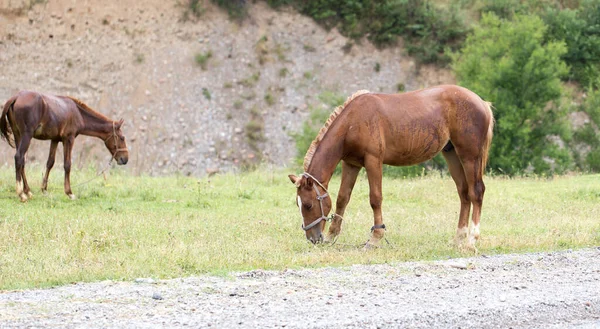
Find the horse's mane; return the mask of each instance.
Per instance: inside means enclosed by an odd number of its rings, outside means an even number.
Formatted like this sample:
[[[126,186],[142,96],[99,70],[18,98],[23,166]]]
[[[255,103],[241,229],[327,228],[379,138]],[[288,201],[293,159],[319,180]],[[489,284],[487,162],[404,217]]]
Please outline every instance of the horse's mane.
[[[105,120],[110,122],[111,120],[107,117],[99,112],[96,111],[92,109],[87,105],[78,99],[75,98],[70,96],[65,96],[70,99],[76,104],[79,109],[85,112],[91,116],[100,119]]]
[[[361,95],[370,92],[366,90],[360,90],[351,95],[343,104],[339,106],[333,111],[328,119],[324,125],[320,130],[318,134],[309,147],[306,154],[304,158],[304,171],[307,171],[316,150],[320,142],[328,130],[331,125],[335,120],[343,111],[352,100]]]

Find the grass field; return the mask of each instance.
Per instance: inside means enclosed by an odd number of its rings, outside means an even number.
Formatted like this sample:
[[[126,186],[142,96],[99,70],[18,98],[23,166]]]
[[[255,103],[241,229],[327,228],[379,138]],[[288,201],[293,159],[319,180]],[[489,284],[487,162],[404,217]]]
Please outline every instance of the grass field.
[[[42,167],[28,167],[29,179],[36,195],[27,204],[20,203],[14,191],[14,170],[6,167],[0,170],[0,289],[13,289],[59,285],[77,281],[124,280],[140,277],[169,278],[206,273],[224,275],[230,272],[257,269],[277,269],[438,259],[463,256],[450,242],[456,230],[459,203],[453,182],[449,177],[431,176],[414,179],[384,179],[384,220],[387,227],[387,237],[391,244],[375,250],[364,251],[359,247],[367,240],[372,221],[366,176],[362,172],[346,214],[342,233],[336,245],[313,246],[306,241],[295,201],[295,188],[289,181],[285,170],[264,170],[238,175],[217,175],[209,179],[178,176],[164,177],[135,177],[114,169],[106,179],[100,178],[74,189],[78,200],[70,201],[62,191],[63,172],[59,168],[54,171],[49,184],[49,195],[39,193]],[[600,245],[600,174],[539,179],[487,178],[479,250],[483,254],[564,249]],[[73,186],[95,175],[92,170],[72,172]],[[334,178],[330,190],[336,196],[340,180]]]

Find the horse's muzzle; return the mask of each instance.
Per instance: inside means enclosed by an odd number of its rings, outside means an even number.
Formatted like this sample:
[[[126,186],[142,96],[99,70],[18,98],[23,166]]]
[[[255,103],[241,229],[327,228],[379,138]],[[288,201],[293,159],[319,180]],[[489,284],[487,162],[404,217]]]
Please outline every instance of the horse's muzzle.
[[[317,237],[313,236],[307,237],[308,240],[314,244],[322,243],[323,241],[323,237],[322,233],[319,233]]]
[[[117,161],[117,162],[119,165],[123,165],[127,164],[128,161],[128,157],[119,157]]]

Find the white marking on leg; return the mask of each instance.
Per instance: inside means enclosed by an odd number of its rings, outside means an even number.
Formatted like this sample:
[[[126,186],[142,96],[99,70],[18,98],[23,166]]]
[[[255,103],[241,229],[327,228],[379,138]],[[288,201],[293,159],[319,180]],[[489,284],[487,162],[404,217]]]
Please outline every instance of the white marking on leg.
[[[480,231],[479,224],[475,224],[477,225],[473,225],[471,229],[471,237],[472,235],[475,239],[479,239],[480,233]]]
[[[461,240],[466,238],[468,235],[468,229],[465,225],[465,227],[459,228],[457,229],[456,236],[457,240]]]
[[[19,194],[19,196],[23,193],[24,185],[23,187],[23,182],[21,181],[16,181],[16,192],[18,196]]]
[[[75,200],[76,198],[77,197],[73,194],[69,194],[68,196],[71,200]]]
[[[479,239],[480,235],[480,231],[479,224],[475,225],[474,224],[471,228],[471,232],[469,238],[469,242],[473,247],[478,239]]]

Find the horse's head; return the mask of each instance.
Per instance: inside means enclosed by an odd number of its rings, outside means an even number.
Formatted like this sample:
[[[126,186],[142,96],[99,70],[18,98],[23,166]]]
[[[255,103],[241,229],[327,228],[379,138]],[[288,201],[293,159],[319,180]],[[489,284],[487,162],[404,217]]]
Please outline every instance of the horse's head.
[[[121,127],[124,121],[122,118],[119,122],[112,122],[112,131],[105,140],[105,145],[106,147],[112,155],[113,159],[115,159],[119,165],[125,165],[128,161],[128,151],[124,136],[121,131]]]
[[[323,241],[323,237],[322,233],[325,229],[325,223],[328,218],[326,217],[332,207],[332,202],[325,187],[319,182],[308,174],[304,174],[299,177],[292,175],[288,176],[297,188],[297,202],[303,221],[302,227],[308,240],[315,244]]]

